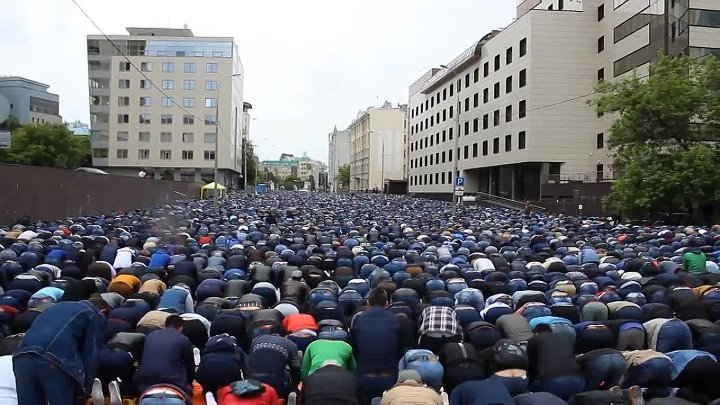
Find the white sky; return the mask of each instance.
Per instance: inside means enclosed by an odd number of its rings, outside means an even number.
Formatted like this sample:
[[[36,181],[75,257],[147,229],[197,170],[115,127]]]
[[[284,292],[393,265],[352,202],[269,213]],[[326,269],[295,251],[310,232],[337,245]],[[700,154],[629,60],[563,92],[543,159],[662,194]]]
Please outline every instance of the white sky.
[[[238,46],[245,73],[245,99],[253,105],[250,134],[261,159],[276,158],[283,152],[299,155],[305,152],[313,158],[327,161],[327,135],[334,127],[345,128],[360,110],[385,101],[407,103],[408,86],[431,67],[447,63],[491,30],[507,26],[515,16],[515,0],[204,0],[76,0],[106,34],[126,34],[125,26],[181,28],[185,23],[197,36],[233,36]],[[99,33],[70,0],[0,0],[0,74],[22,76],[49,84],[51,91],[60,95],[60,111],[65,120],[89,122],[86,53],[86,35]]]

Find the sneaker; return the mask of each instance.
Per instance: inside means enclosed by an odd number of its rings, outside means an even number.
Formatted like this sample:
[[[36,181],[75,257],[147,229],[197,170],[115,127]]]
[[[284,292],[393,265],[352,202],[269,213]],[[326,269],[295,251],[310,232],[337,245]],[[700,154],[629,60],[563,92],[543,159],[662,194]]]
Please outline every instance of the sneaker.
[[[108,387],[110,395],[110,404],[113,405],[122,405],[122,398],[120,392],[119,385],[117,381],[111,381]]]
[[[628,397],[630,404],[631,405],[644,405],[644,400],[642,391],[640,387],[638,386],[633,386],[628,389]]]
[[[91,397],[92,399],[93,405],[104,405],[104,400],[105,400],[102,387],[102,384],[100,380],[96,378],[93,382],[91,393]]]

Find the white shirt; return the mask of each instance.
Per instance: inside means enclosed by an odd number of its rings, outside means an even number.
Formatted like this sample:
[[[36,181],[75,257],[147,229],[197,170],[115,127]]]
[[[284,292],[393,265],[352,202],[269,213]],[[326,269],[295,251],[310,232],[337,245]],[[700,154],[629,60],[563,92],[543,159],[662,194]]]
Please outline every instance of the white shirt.
[[[16,386],[15,378],[13,368],[12,358],[11,354],[6,356],[0,356],[0,404],[5,405],[18,405]]]

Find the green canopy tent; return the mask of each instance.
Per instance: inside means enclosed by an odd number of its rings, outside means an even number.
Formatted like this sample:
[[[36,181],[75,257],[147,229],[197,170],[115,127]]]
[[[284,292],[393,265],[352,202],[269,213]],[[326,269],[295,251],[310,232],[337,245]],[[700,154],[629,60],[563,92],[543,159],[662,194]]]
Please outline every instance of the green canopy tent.
[[[219,193],[221,197],[225,195],[226,187],[219,183],[211,182],[201,188],[201,198],[211,197],[214,196],[215,191],[216,187]]]

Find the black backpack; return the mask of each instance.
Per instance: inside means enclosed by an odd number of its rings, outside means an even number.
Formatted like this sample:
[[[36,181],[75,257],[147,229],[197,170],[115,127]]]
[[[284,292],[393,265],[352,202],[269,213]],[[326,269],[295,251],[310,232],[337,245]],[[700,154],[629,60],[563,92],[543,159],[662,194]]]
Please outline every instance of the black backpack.
[[[492,347],[488,349],[491,353],[490,358],[490,363],[494,371],[499,371],[509,369],[517,369],[528,370],[529,366],[529,359],[527,353],[526,348],[517,343],[516,343],[509,339],[501,339]]]

